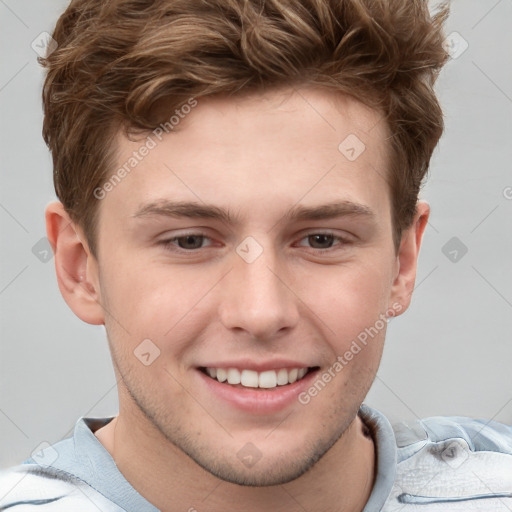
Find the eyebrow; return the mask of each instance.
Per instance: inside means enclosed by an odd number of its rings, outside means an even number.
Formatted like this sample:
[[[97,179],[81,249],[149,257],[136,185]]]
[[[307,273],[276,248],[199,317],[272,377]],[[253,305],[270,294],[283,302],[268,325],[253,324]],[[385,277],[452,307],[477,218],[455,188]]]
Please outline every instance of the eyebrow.
[[[149,203],[140,207],[131,217],[142,218],[154,216],[161,216],[177,218],[190,218],[218,220],[230,224],[240,224],[240,218],[234,215],[228,210],[212,205],[203,204],[196,202],[179,202],[163,200]],[[346,216],[366,217],[373,220],[376,216],[374,211],[366,205],[345,200],[316,206],[295,205],[284,215],[284,219],[290,221],[321,220]]]

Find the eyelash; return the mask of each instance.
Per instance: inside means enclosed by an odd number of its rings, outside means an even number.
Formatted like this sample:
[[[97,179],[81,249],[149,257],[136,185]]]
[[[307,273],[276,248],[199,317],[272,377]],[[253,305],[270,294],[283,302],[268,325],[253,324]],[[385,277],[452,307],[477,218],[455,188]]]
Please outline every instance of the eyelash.
[[[186,233],[160,242],[165,248],[178,253],[193,253],[198,251],[204,247],[200,247],[195,249],[183,249],[178,247],[173,243],[188,237],[194,237],[208,239],[210,238],[204,233]],[[301,241],[312,236],[333,236],[333,244],[336,240],[339,241],[341,246],[350,244],[352,242],[348,239],[334,234],[335,233],[321,231],[319,232],[311,232],[305,235],[300,239]],[[332,247],[327,249],[319,249],[311,248],[315,254],[323,254],[333,252],[335,248]]]

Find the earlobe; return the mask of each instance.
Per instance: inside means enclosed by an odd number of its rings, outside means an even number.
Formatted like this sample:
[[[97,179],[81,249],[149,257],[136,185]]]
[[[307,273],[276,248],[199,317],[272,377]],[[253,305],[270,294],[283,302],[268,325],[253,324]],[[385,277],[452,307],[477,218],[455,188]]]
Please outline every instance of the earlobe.
[[[391,300],[391,304],[397,303],[401,305],[400,314],[404,312],[409,307],[415,283],[419,253],[423,236],[430,214],[430,208],[427,202],[423,201],[418,201],[415,217],[410,227],[402,233],[402,238],[398,255],[397,256],[397,266],[398,270],[392,286]]]
[[[104,324],[104,316],[101,301],[96,260],[90,252],[86,242],[80,230],[71,219],[61,203],[57,201],[48,205],[45,212],[47,236],[53,250],[58,284],[62,295],[67,304],[78,317],[88,323],[98,325]]]

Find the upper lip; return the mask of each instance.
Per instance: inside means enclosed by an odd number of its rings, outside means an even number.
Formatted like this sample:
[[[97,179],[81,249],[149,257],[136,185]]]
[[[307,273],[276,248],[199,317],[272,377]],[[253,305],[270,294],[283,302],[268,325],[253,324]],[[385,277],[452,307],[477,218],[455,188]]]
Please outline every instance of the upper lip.
[[[247,369],[259,372],[270,370],[278,370],[282,368],[292,369],[293,368],[309,368],[316,365],[285,359],[273,359],[275,360],[257,362],[252,359],[241,359],[239,360],[217,362],[213,362],[200,365],[201,368],[222,368],[229,369],[227,368]]]

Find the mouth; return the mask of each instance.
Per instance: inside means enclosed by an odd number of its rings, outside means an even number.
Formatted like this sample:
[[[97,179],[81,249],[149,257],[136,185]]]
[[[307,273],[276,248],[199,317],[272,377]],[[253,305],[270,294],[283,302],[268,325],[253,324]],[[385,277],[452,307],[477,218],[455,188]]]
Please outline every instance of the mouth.
[[[200,366],[195,368],[199,377],[198,384],[205,394],[206,403],[217,403],[222,407],[226,406],[231,410],[236,410],[244,414],[263,417],[279,414],[298,406],[298,396],[311,386],[320,371],[320,366],[305,367],[297,363],[275,361],[273,368],[269,363],[257,364],[253,361],[248,360],[237,364],[226,364],[222,366]]]
[[[319,369],[319,366],[310,367],[280,368],[258,372],[250,369],[232,368],[198,367],[199,371],[214,381],[234,388],[252,390],[277,391],[300,381]]]

